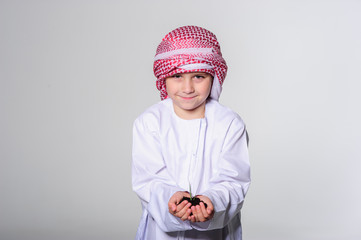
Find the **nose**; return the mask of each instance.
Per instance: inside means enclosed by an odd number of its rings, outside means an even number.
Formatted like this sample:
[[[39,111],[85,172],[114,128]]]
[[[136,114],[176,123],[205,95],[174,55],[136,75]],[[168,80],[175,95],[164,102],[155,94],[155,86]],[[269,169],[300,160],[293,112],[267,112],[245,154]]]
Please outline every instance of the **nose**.
[[[185,93],[190,94],[188,93],[192,93],[194,92],[194,88],[192,79],[190,78],[184,78],[182,86],[182,91]]]

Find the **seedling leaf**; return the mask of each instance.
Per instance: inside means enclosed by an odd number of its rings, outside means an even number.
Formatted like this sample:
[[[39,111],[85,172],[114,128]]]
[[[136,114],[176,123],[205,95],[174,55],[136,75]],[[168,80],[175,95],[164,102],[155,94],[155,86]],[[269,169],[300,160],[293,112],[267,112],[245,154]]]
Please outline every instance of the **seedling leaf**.
[[[192,197],[191,184],[189,182],[189,189],[190,197],[190,201],[192,201],[193,197]]]

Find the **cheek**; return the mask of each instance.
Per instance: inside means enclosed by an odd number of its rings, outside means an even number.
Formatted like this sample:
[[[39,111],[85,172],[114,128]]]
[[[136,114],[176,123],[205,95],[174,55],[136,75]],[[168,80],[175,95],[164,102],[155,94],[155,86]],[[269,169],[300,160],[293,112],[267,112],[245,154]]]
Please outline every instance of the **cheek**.
[[[212,85],[213,80],[210,80],[210,81],[206,83],[203,87],[203,92],[207,95],[209,95],[211,91]]]
[[[168,95],[172,95],[175,91],[175,89],[174,84],[168,82],[168,83],[167,85],[167,81],[165,84],[165,88],[168,94]]]

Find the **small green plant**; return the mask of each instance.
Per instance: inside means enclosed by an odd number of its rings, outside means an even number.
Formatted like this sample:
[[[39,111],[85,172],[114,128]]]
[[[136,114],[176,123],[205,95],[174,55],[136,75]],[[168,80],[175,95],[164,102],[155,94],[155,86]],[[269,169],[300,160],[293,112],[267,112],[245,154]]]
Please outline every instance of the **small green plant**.
[[[194,200],[193,199],[191,189],[191,184],[189,182],[189,189],[190,197],[190,201]]]

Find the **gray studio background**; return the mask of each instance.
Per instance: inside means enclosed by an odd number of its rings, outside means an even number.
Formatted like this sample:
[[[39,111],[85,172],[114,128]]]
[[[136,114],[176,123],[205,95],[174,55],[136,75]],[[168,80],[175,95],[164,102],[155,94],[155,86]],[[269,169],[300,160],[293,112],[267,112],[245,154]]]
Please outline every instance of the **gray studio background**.
[[[0,240],[113,240],[134,238],[141,211],[140,202],[131,189],[131,133],[133,120],[147,107],[160,100],[151,68],[156,47],[166,33],[177,27],[185,25],[199,25],[211,30],[218,36],[229,70],[220,102],[237,111],[246,122],[250,136],[250,151],[253,181],[243,209],[244,240],[361,240],[360,144],[361,140],[360,88],[361,42],[361,1],[342,0],[286,1],[277,0],[231,1],[190,0],[184,1],[37,1],[0,1]]]

